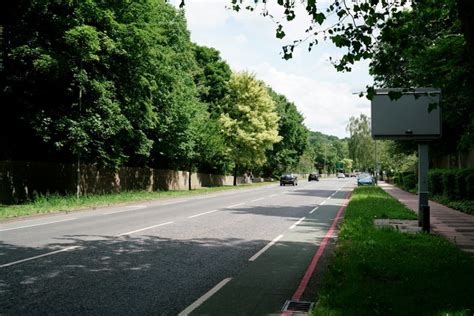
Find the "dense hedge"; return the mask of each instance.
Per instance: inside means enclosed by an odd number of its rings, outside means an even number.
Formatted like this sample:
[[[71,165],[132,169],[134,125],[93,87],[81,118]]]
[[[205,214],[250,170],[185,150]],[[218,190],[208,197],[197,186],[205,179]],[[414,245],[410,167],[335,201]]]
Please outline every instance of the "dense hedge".
[[[467,169],[434,169],[430,170],[428,176],[430,196],[442,196],[451,201],[474,200],[474,168]],[[394,177],[394,181],[396,185],[408,191],[412,191],[417,189],[417,175],[412,172],[405,172],[401,173],[397,173]]]
[[[451,200],[474,200],[474,168],[469,169],[434,169],[429,171],[429,188],[432,196],[443,196]]]
[[[400,173],[399,171],[394,177],[394,183],[398,186],[408,191],[412,191],[417,189],[417,176],[412,172],[404,172]]]

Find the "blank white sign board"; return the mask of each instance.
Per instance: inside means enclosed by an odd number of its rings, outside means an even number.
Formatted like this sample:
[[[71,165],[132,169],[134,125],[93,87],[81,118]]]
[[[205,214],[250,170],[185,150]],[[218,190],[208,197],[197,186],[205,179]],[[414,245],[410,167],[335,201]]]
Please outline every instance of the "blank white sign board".
[[[371,105],[371,121],[372,135],[374,139],[398,139],[427,140],[439,138],[441,135],[441,110],[439,106],[440,91],[428,88],[421,88],[406,91],[401,89],[376,89]],[[402,93],[401,97],[396,99],[390,98],[389,93],[390,91]]]

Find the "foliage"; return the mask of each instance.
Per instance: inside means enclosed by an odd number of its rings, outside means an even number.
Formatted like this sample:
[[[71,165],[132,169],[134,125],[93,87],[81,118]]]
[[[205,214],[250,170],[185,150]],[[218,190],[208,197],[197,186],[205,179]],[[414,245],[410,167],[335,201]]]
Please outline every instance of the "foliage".
[[[291,102],[284,96],[279,94],[268,88],[271,97],[275,103],[275,109],[279,116],[278,127],[278,133],[283,139],[279,142],[274,144],[273,148],[266,153],[268,160],[262,168],[265,175],[270,176],[278,176],[285,172],[294,172],[300,163],[300,158],[302,158],[307,148],[308,131],[303,122],[304,118],[302,114],[297,109],[295,104]],[[306,165],[305,169],[309,169]]]
[[[228,65],[220,59],[216,50],[199,47],[191,43],[183,13],[161,0],[145,0],[140,2],[90,1],[36,1],[18,1],[10,6],[4,26],[6,56],[5,61],[2,97],[12,107],[1,107],[1,129],[7,150],[2,152],[0,159],[45,160],[73,162],[80,156],[81,163],[96,164],[117,167],[125,164],[166,168],[184,168],[196,164],[205,169],[224,172],[226,149],[219,133],[209,134],[217,129],[217,120],[209,120],[214,105],[224,98],[230,73]],[[36,32],[24,32],[25,28]]]
[[[370,315],[374,314],[393,315],[405,314],[410,315],[428,314],[432,315],[454,313],[461,315],[469,315],[474,309],[473,295],[474,269],[474,261],[470,256],[442,237],[428,234],[412,234],[402,233],[394,229],[375,229],[373,221],[378,218],[405,219],[416,219],[415,213],[409,210],[378,187],[364,187],[355,189],[345,214],[338,240],[335,255],[331,260],[321,288],[319,292],[319,301],[312,315]]]
[[[269,18],[275,23],[276,37],[280,39],[285,37],[285,23],[297,20],[296,12],[304,12],[309,18],[309,25],[303,28],[305,34],[304,38],[294,39],[292,43],[283,46],[283,58],[287,59],[291,58],[295,47],[306,41],[309,52],[323,40],[330,39],[336,47],[343,48],[343,54],[341,58],[333,62],[338,71],[350,71],[353,64],[357,61],[364,59],[371,59],[374,55],[374,49],[376,41],[380,40],[379,29],[384,27],[389,29],[391,21],[402,15],[410,5],[414,6],[426,4],[435,6],[439,5],[438,1],[379,0],[363,1],[344,1],[334,0],[322,5],[317,1],[305,1],[300,3],[296,1],[277,1],[276,7],[270,8],[265,0],[232,0],[230,7],[237,12],[242,8],[252,11],[260,11],[261,15]],[[456,16],[462,26],[462,32],[467,43],[471,55],[474,48],[474,28],[471,22],[474,10],[474,4],[468,0],[457,0],[455,3],[459,9]],[[283,17],[279,19],[276,14],[281,8],[283,12]],[[442,5],[447,2],[454,3],[454,1],[442,1]],[[430,19],[426,25],[430,27]],[[184,5],[184,0],[180,3]]]
[[[424,1],[417,1],[412,5],[412,9],[395,16],[388,20],[381,32],[370,67],[370,72],[374,76],[376,85],[387,87],[422,87],[426,86],[440,88],[442,92],[441,106],[443,117],[443,139],[432,144],[437,148],[433,155],[441,155],[459,150],[466,151],[474,148],[473,134],[474,120],[474,89],[474,64],[463,36],[455,0],[445,0],[440,2]]]
[[[221,113],[222,102],[229,92],[228,81],[230,80],[232,72],[229,65],[221,58],[219,52],[214,49],[194,44],[194,53],[196,61],[199,66],[195,79],[201,101],[206,103],[210,106],[208,110],[213,118],[218,118]]]
[[[248,74],[232,74],[230,67],[221,57],[217,50],[191,43],[184,13],[163,0],[121,1],[88,1],[20,0],[7,5],[2,13],[4,61],[1,79],[2,104],[9,104],[0,108],[0,139],[4,149],[0,153],[0,159],[48,161],[88,164],[118,168],[123,165],[176,169],[197,170],[215,173],[228,173],[235,166],[255,168],[267,162],[263,167],[267,173],[296,168],[300,162],[313,160],[307,150],[307,130],[303,123],[303,117],[294,104],[266,87]]]
[[[474,169],[470,168],[471,169],[433,169],[429,171],[428,175],[430,191],[432,195],[439,196],[443,196],[452,201],[473,199],[474,193]]]
[[[362,170],[366,170],[373,169],[375,163],[374,159],[375,149],[375,144],[371,136],[370,122],[368,117],[362,113],[359,118],[353,117],[350,118],[346,129],[350,134],[348,143],[349,153],[349,157],[353,160],[355,168]]]
[[[281,141],[282,137],[278,135],[278,123],[279,117],[275,110],[275,103],[268,93],[267,89],[262,82],[256,80],[254,76],[245,72],[233,74],[229,82],[229,87],[230,91],[225,100],[225,105],[222,113],[219,119],[221,125],[221,129],[229,149],[229,154],[236,167],[246,167],[261,166],[266,160],[266,151],[272,149],[273,144]]]
[[[314,162],[315,166],[319,171],[321,173],[325,172],[330,173],[336,173],[336,164],[346,158],[348,158],[347,140],[343,139],[340,139],[335,136],[331,136],[323,134],[319,132],[310,132],[308,140],[309,144],[310,151],[312,151],[314,156]]]

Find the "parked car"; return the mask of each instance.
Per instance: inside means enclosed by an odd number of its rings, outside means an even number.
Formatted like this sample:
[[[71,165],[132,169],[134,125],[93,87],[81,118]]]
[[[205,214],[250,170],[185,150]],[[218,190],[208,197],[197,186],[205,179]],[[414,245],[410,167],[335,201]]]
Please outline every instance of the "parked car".
[[[351,177],[357,177],[357,174],[354,172],[352,172],[348,175]]]
[[[369,174],[362,174],[357,178],[357,182],[358,186],[371,185],[375,184],[374,183],[374,181],[373,177]]]
[[[337,176],[337,178],[345,178],[346,177],[344,173],[338,173]]]
[[[319,181],[319,174],[317,173],[311,173],[310,175],[309,173],[308,180],[309,181],[314,181],[312,180]]]
[[[292,184],[293,186],[298,185],[297,180],[297,176],[294,174],[283,174],[280,178],[280,186],[282,186],[288,184]]]

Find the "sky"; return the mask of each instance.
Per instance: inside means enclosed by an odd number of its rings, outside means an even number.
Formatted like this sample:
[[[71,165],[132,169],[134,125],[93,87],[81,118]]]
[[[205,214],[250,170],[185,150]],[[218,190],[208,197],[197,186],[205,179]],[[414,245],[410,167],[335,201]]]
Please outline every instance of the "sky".
[[[362,113],[369,115],[371,102],[358,96],[358,92],[365,91],[366,86],[372,84],[373,80],[368,73],[368,61],[357,63],[351,73],[338,73],[329,61],[329,57],[337,58],[343,52],[331,43],[322,41],[309,52],[305,43],[296,48],[292,59],[284,60],[281,56],[281,47],[297,39],[305,38],[304,31],[308,25],[308,18],[301,7],[297,12],[297,19],[285,26],[284,30],[287,35],[281,40],[276,38],[274,22],[256,12],[241,11],[235,12],[226,8],[231,0],[187,0],[185,10],[192,41],[202,45],[215,48],[221,52],[221,57],[229,64],[233,71],[249,71],[255,74],[256,78],[263,81],[277,92],[284,95],[295,104],[305,118],[304,123],[310,130],[340,137],[349,137],[346,126],[351,116],[358,116]],[[280,16],[280,8],[276,4],[268,8],[275,17]],[[318,3],[322,8],[327,0],[320,0]]]

